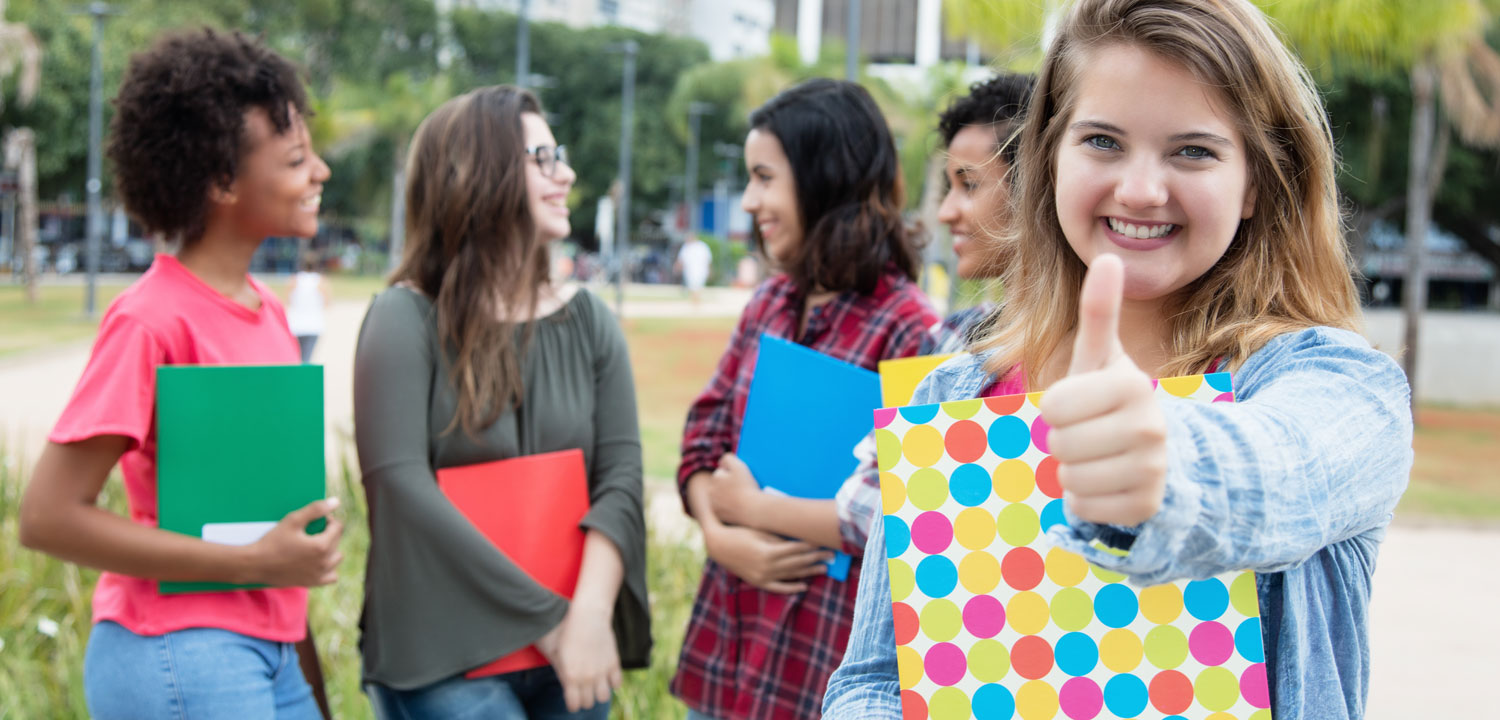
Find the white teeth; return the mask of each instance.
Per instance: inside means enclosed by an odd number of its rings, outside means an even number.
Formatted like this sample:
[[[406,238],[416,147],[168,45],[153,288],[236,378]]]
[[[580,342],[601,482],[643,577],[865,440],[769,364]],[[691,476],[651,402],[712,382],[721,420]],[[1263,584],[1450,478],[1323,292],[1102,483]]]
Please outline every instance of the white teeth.
[[[1121,222],[1113,218],[1107,218],[1109,227],[1117,233],[1135,239],[1154,239],[1163,237],[1175,230],[1178,226],[1174,224],[1150,225],[1138,225]]]
[[[321,194],[320,194],[304,200],[302,204],[306,207],[313,208],[319,207],[321,202]]]

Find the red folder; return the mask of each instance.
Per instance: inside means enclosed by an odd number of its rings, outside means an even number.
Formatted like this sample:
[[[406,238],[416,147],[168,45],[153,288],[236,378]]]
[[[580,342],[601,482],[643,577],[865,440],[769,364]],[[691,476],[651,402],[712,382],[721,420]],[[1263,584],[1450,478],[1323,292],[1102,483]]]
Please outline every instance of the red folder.
[[[540,584],[571,600],[581,567],[586,533],[578,526],[589,509],[588,485],[582,450],[572,449],[472,465],[439,469],[436,474],[439,487],[462,514],[506,556]],[[465,673],[470,678],[542,667],[549,663],[533,645]]]

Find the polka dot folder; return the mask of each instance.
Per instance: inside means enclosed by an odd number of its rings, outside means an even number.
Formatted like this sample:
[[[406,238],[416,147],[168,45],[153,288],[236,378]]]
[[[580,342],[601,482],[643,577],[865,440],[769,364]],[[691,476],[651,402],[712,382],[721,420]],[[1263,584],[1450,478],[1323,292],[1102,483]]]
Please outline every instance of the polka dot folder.
[[[875,421],[903,713],[903,720],[1031,720],[1117,718],[1185,720],[1271,720],[1254,572],[1232,572],[1213,578],[1141,588],[1048,542],[1047,528],[1065,522],[1055,460],[1046,452],[1047,427],[1037,411],[1040,393],[878,410]],[[1159,380],[1157,393],[1201,402],[1233,402],[1228,373]]]

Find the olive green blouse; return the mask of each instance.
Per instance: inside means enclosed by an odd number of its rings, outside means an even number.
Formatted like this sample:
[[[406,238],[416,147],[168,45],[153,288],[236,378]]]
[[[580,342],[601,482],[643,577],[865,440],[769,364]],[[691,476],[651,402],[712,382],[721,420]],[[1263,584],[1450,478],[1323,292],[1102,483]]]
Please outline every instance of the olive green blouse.
[[[423,294],[395,286],[374,297],[360,331],[354,369],[355,436],[369,512],[371,544],[367,562],[361,641],[364,679],[398,689],[413,689],[453,676],[534,643],[563,619],[568,601],[537,583],[488,541],[445,497],[436,484],[434,469],[581,447],[588,472],[591,507],[580,526],[599,531],[615,543],[623,559],[624,579],[614,608],[613,627],[623,668],[647,666],[651,644],[646,589],[641,445],[631,370],[624,336],[603,302],[582,289],[560,310],[533,322],[533,334],[522,361],[524,399],[474,438],[458,428],[445,432],[456,415],[457,397],[449,378],[450,354],[440,351],[434,306]]]

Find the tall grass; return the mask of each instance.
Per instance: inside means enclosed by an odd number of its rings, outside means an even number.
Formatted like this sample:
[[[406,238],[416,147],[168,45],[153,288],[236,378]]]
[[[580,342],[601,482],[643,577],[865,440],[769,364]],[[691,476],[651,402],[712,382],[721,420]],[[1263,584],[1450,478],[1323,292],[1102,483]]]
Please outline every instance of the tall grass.
[[[40,718],[86,718],[81,669],[91,621],[90,598],[98,573],[21,547],[18,539],[17,512],[26,477],[24,459],[10,455],[0,445],[0,720]],[[310,620],[322,663],[330,705],[338,719],[371,718],[371,709],[361,690],[358,627],[365,561],[369,545],[365,503],[357,478],[347,457],[330,479],[330,492],[340,497],[345,529],[342,542],[345,558],[338,583],[311,591]],[[614,699],[612,719],[681,719],[686,711],[667,691],[702,566],[702,552],[695,546],[663,541],[654,535],[648,538],[648,568],[655,642],[649,669],[626,673],[624,686]],[[119,478],[110,478],[100,503],[124,515],[125,501]]]
[[[23,487],[22,458],[12,456],[0,446],[0,718],[46,718],[85,717],[82,678],[82,659],[91,623],[90,598],[98,573],[25,549],[19,543],[17,517]],[[124,509],[123,487],[113,479],[106,487],[100,502],[121,513]]]

